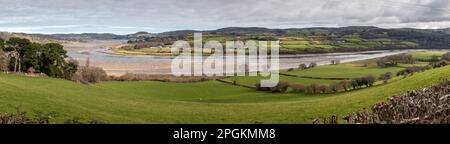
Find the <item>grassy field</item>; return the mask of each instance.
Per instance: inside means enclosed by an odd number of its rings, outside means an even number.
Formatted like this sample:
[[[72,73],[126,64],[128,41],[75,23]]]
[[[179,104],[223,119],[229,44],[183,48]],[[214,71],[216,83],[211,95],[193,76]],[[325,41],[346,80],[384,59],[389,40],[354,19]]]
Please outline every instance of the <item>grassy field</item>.
[[[432,56],[436,56],[440,57],[446,53],[450,51],[444,50],[440,51],[436,50],[434,51],[425,51],[411,52],[407,54],[409,54],[416,58],[421,59],[428,59],[432,57]]]
[[[402,93],[416,88],[428,86],[437,82],[442,78],[450,78],[450,67],[444,67],[416,74],[404,79],[397,79],[385,85],[378,85],[374,87],[345,93],[312,95],[291,93],[281,94],[265,93],[239,87],[231,86],[214,81],[195,83],[188,83],[134,82],[109,82],[93,85],[85,85],[57,79],[39,77],[33,78],[24,76],[6,75],[1,75],[0,80],[0,112],[12,112],[16,106],[20,106],[26,111],[56,112],[58,116],[53,121],[60,123],[67,119],[77,117],[83,120],[99,120],[111,123],[253,123],[257,122],[268,123],[310,123],[311,119],[335,114],[342,116],[359,109],[368,107],[393,95]]]
[[[315,49],[321,49],[342,48],[379,48],[385,45],[395,45],[399,47],[408,48],[413,48],[418,46],[418,44],[413,42],[405,41],[394,40],[385,38],[371,39],[366,39],[362,38],[358,35],[348,35],[341,38],[336,38],[333,40],[328,40],[323,36],[313,36],[291,37],[284,37],[280,38],[280,44],[282,48],[289,49],[304,49],[308,48]]]

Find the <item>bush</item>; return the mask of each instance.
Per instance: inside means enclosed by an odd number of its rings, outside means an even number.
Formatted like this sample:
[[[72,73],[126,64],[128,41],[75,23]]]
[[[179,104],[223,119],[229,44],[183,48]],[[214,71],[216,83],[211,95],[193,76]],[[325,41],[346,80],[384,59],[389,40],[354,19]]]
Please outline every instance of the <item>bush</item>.
[[[291,89],[295,92],[302,92],[300,93],[306,92],[306,86],[305,86],[301,84],[294,84],[290,85]]]
[[[449,61],[450,61],[450,52],[447,53],[442,56],[442,60]]]
[[[306,92],[309,93],[315,93],[319,92],[319,85],[316,84],[312,84],[306,87]]]
[[[383,80],[384,82],[385,83],[386,83],[392,78],[393,74],[391,72],[387,72],[385,73],[380,75],[379,80]]]
[[[447,62],[443,60],[442,61],[434,62],[435,63],[430,63],[431,67],[436,68],[442,67],[447,65]]]
[[[289,87],[289,83],[286,81],[283,81],[279,82],[276,86],[272,87],[262,87],[260,83],[259,83],[255,85],[257,89],[257,90],[262,91],[268,91],[273,92],[282,93],[286,92]]]
[[[331,64],[333,65],[337,65],[340,64],[340,60],[331,60]]]
[[[54,113],[50,113],[34,112],[36,113],[32,116],[28,116],[28,114],[27,113],[20,110],[20,107],[16,107],[16,113],[10,113],[12,114],[6,113],[0,113],[0,124],[48,124],[50,123],[49,120],[54,117],[56,117],[56,114]]]
[[[335,92],[335,93],[340,91],[344,88],[338,83],[334,82],[329,85],[329,89],[331,92]]]
[[[73,75],[72,80],[78,82],[85,83],[83,84],[93,83],[97,83],[102,82],[108,80],[108,78],[107,74],[102,68],[98,67],[94,67],[90,66],[90,60],[91,59],[87,58],[85,66],[84,66],[77,68],[77,72]]]
[[[112,77],[112,80],[121,81],[152,81],[171,82],[183,83],[196,82],[206,81],[208,80],[215,79],[215,78],[203,76],[183,76],[179,77],[171,75],[155,75],[141,74],[137,74],[127,73],[123,75],[116,77]],[[237,83],[234,79],[232,84],[237,85]]]
[[[450,82],[447,81],[429,88],[423,88],[397,96],[391,97],[388,101],[375,104],[370,111],[365,109],[351,114],[346,117],[347,122],[351,124],[361,123],[366,124],[450,124],[450,108],[449,110],[450,98],[448,95],[450,92]]]
[[[308,68],[309,67],[305,64],[300,64],[299,67],[299,69],[303,70]]]
[[[351,82],[347,80],[342,80],[344,81],[340,81],[339,84],[344,90],[344,91],[348,91],[351,85]]]
[[[76,59],[69,58],[67,61],[67,64],[64,69],[64,78],[70,80],[74,77],[75,74],[78,70],[79,65],[78,61],[74,60]]]
[[[317,63],[313,62],[314,63],[310,63],[309,68],[313,68],[318,66]]]
[[[83,66],[85,67],[80,67],[80,69],[74,75],[72,79],[74,81],[83,83],[87,84],[88,83],[97,83],[102,82],[108,80],[108,77],[106,73],[102,68],[96,67],[87,67]]]
[[[4,72],[7,72],[9,69],[10,59],[9,59],[7,54],[2,50],[0,48],[0,70]]]
[[[322,93],[325,93],[329,90],[327,86],[323,85],[319,85],[318,87],[318,91]]]
[[[282,93],[286,92],[289,86],[289,83],[286,81],[280,81],[277,85],[277,86],[271,88],[271,92],[278,92]]]
[[[376,62],[379,67],[388,67],[397,66],[399,62],[400,63],[404,63],[411,64],[415,62],[415,60],[411,55],[401,54],[399,55],[394,55],[381,58]]]
[[[429,66],[412,66],[414,67],[409,67],[405,69],[398,72],[397,73],[396,75],[399,76],[403,75],[404,76],[411,74],[414,74],[416,72],[423,72],[423,71],[431,69],[431,67]]]
[[[373,86],[373,85],[376,81],[376,77],[372,75],[368,75],[368,76],[362,78],[363,84],[367,86],[365,87],[368,87]]]

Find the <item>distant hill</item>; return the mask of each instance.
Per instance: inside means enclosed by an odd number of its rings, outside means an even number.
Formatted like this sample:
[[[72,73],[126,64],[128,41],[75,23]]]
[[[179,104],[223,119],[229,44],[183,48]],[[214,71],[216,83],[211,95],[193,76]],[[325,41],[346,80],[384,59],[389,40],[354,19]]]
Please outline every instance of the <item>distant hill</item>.
[[[368,50],[391,49],[450,49],[450,28],[442,29],[418,29],[406,28],[388,29],[369,26],[348,26],[350,27],[329,28],[325,27],[301,28],[274,29],[259,27],[230,27],[213,30],[206,30],[202,31],[194,30],[181,30],[158,33],[138,32],[133,34],[123,35],[119,35],[107,33],[60,34],[25,34],[13,33],[16,35],[31,37],[36,39],[71,40],[81,41],[88,40],[112,40],[116,39],[127,40],[132,48],[167,47],[175,41],[180,40],[193,41],[193,33],[202,32],[204,41],[215,40],[220,42],[240,40],[243,41],[251,40],[280,41],[281,49],[282,53],[315,53],[330,52],[353,51]]]
[[[387,29],[370,26],[349,26],[351,27],[329,28],[324,27],[308,28],[273,29],[258,27],[231,27],[214,30],[201,31],[189,30],[174,31],[155,34],[148,37],[134,37],[128,34],[129,44],[135,44],[134,48],[159,47],[167,47],[167,44],[179,40],[183,40],[192,41],[194,32],[203,32],[203,41],[212,40],[216,40],[225,43],[225,41],[242,40],[242,41],[251,40],[280,41],[283,53],[308,53],[325,52],[350,51],[388,49],[450,49],[450,29],[413,29],[409,28]]]

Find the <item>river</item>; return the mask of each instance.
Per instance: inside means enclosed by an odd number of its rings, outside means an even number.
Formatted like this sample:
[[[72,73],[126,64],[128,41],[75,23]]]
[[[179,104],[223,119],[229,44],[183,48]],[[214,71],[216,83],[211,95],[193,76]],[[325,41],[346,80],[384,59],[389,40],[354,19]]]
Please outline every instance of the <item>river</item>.
[[[82,66],[88,57],[90,60],[90,65],[101,67],[110,75],[119,75],[127,73],[161,74],[171,74],[171,64],[174,57],[154,56],[128,56],[113,54],[110,51],[107,47],[99,47],[101,48],[83,49],[74,49],[68,50],[68,55],[73,58],[79,61]],[[301,64],[309,64],[314,62],[320,65],[330,64],[331,60],[338,60],[342,62],[349,62],[382,57],[414,51],[422,51],[420,50],[381,50],[377,51],[349,52],[336,53],[316,54],[280,55],[280,69],[296,68]]]

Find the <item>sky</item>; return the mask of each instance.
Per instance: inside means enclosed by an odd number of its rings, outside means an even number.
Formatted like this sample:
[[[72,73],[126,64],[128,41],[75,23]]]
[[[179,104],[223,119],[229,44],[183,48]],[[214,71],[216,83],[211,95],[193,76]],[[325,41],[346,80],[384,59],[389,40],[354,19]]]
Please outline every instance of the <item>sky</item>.
[[[426,29],[446,28],[450,27],[450,0],[444,0],[0,0],[0,31],[50,34],[55,33],[104,33],[127,34],[142,31],[157,33],[166,31],[190,29],[195,30],[211,30],[226,27],[257,27],[280,28],[329,27],[358,26],[376,26],[386,28],[405,28],[403,27]]]

